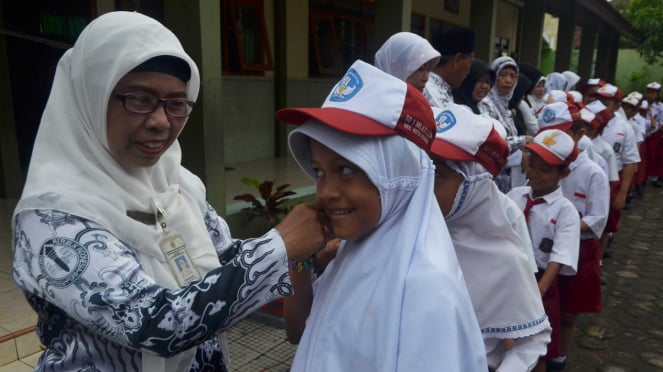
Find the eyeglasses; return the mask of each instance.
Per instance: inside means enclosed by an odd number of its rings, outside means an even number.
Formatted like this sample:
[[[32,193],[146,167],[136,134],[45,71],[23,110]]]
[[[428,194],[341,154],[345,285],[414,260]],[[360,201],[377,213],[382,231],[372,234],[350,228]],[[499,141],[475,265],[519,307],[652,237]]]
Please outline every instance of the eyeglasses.
[[[154,113],[161,103],[163,103],[167,115],[172,117],[179,118],[189,117],[194,107],[194,102],[183,98],[178,98],[164,99],[140,93],[130,93],[122,94],[118,93],[114,95],[118,100],[122,101],[125,109],[130,112],[140,114],[147,114]]]

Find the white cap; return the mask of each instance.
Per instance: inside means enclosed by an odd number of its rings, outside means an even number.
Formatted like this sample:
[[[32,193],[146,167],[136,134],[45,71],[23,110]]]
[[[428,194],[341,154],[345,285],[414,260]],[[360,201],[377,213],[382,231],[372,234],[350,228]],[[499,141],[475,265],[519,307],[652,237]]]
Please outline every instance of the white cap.
[[[509,152],[509,146],[496,129],[503,126],[491,119],[475,114],[466,107],[453,103],[451,103],[443,109],[432,107],[437,126],[436,135],[430,150],[431,154],[445,159],[459,161],[475,161],[479,163],[494,176],[500,172],[506,163]]]
[[[569,96],[566,91],[560,90],[551,90],[542,97],[542,101],[548,104],[549,104],[557,102],[568,102],[569,100]]]
[[[572,98],[572,102],[575,103],[579,103],[583,102],[583,96],[581,92],[574,90],[572,90],[566,93]]]
[[[547,129],[540,132],[533,139],[532,143],[525,145],[524,148],[534,152],[541,157],[549,164],[554,165],[561,165],[568,164],[577,158],[578,150],[575,141],[568,134],[561,130],[557,129]]]
[[[640,101],[642,100],[643,96],[642,94],[636,91],[629,93],[622,101],[622,103],[626,103],[635,107],[637,107]]]
[[[556,102],[543,106],[538,116],[539,127],[541,131],[548,128],[556,128],[565,131],[569,130],[575,120],[580,120],[580,115],[577,107],[564,101],[565,102]]]
[[[660,90],[661,88],[661,84],[657,82],[652,82],[648,84],[647,84],[646,88],[649,89],[656,90]]]
[[[595,116],[596,115],[586,108],[582,108],[580,111],[581,120],[589,124],[594,120]]]
[[[606,98],[613,98],[617,100],[617,101],[621,101],[623,97],[623,94],[620,88],[612,84],[607,83],[599,88],[596,94]]]

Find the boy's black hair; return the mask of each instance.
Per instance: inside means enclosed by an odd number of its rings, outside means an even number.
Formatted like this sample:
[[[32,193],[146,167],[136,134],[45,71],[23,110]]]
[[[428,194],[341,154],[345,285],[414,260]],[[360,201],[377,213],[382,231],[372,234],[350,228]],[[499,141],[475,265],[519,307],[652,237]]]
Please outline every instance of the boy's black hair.
[[[576,134],[582,129],[585,129],[585,122],[581,120],[577,120],[573,121],[572,125],[569,130],[575,135]]]

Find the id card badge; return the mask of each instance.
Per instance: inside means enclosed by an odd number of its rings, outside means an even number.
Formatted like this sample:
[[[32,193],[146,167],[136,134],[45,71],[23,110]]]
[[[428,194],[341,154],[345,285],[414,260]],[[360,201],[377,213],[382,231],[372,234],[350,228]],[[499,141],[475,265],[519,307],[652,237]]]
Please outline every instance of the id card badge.
[[[183,239],[180,235],[165,233],[159,244],[162,251],[165,257],[168,262],[172,272],[175,274],[178,284],[182,287],[187,285],[194,281],[201,279],[200,275],[195,267],[191,258],[188,253]]]
[[[159,242],[160,248],[178,282],[179,286],[182,287],[187,285],[194,281],[201,279],[201,277],[193,263],[192,259],[188,253],[184,240],[181,235],[172,233],[168,230],[167,225],[165,220],[166,216],[166,212],[158,200],[154,200],[157,210],[156,217],[162,229],[162,237]]]

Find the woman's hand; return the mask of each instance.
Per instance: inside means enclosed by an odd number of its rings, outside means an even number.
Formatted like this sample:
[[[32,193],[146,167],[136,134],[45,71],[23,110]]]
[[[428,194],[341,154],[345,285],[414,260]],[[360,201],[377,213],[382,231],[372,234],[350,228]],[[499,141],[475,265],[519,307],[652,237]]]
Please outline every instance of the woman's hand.
[[[329,221],[327,217],[317,205],[313,204],[301,204],[294,207],[292,210],[276,227],[282,238],[286,247],[288,258],[294,260],[303,261],[325,247],[326,243],[331,239],[332,233]]]

